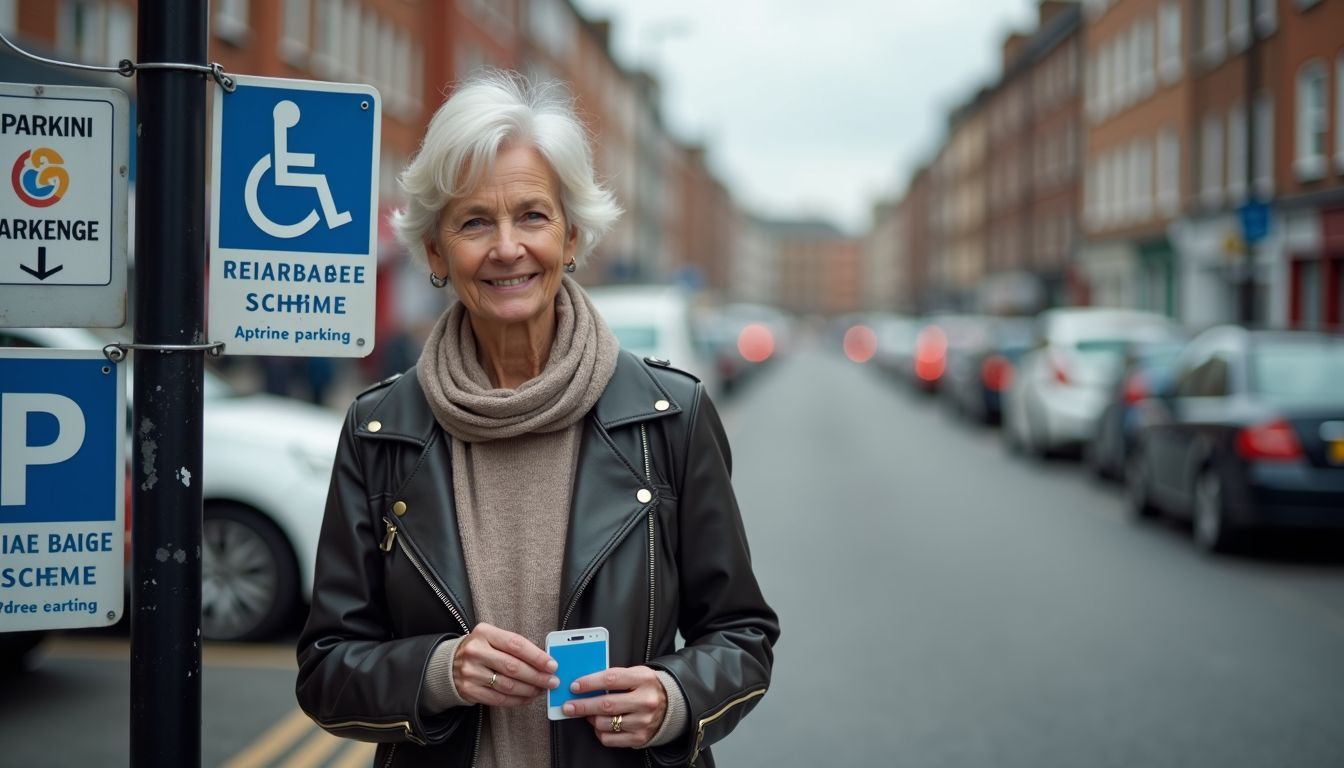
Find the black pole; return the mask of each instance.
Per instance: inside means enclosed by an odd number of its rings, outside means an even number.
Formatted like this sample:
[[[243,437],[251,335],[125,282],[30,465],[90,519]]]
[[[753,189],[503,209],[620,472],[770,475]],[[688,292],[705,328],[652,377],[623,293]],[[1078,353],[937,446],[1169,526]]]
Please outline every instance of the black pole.
[[[133,558],[131,637],[131,765],[135,768],[201,766],[201,492],[203,352],[138,351],[134,354],[134,403],[132,428]],[[168,69],[150,69],[137,72],[137,170],[134,315],[136,344],[198,344],[204,342],[204,222],[206,82],[200,73]],[[140,0],[138,16],[138,61],[205,64],[207,47],[207,0]]]
[[[1244,148],[1246,196],[1248,202],[1258,201],[1260,197],[1256,188],[1257,127],[1256,123],[1257,99],[1260,86],[1260,62],[1261,54],[1258,29],[1259,3],[1248,3],[1248,26],[1250,35],[1245,57],[1245,126],[1246,144]],[[1256,322],[1256,257],[1257,243],[1250,242],[1243,236],[1242,249],[1242,259],[1238,300],[1239,322],[1247,327]]]

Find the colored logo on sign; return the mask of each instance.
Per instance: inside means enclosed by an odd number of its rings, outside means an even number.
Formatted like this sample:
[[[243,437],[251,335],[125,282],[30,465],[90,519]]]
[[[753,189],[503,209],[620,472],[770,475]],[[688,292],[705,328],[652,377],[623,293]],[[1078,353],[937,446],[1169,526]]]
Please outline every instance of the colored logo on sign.
[[[64,197],[70,186],[69,174],[65,168],[63,158],[53,149],[43,147],[23,152],[14,163],[11,176],[12,186],[20,199],[29,206],[40,208],[51,206]]]

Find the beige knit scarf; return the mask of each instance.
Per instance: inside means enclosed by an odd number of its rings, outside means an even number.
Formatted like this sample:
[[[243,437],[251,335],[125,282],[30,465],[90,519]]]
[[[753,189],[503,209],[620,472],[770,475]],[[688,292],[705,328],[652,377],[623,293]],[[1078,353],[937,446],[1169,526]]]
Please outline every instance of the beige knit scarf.
[[[557,628],[560,580],[582,418],[592,409],[614,372],[619,344],[577,284],[565,277],[556,300],[556,335],[543,373],[514,390],[493,388],[476,355],[476,342],[465,308],[458,302],[437,322],[417,366],[417,375],[436,419],[452,439],[453,491],[460,537],[476,619],[519,633],[541,647],[546,633]],[[477,762],[478,768],[545,765],[550,751],[550,735],[543,698],[524,708],[489,709]],[[430,700],[456,704],[452,679],[440,687],[429,674]]]
[[[465,308],[459,301],[447,310],[432,330],[417,365],[417,376],[438,422],[453,437],[469,443],[561,430],[577,422],[594,406],[615,370],[619,344],[580,286],[565,275],[556,299],[556,335],[544,371],[515,390],[493,388],[477,357],[476,342]]]

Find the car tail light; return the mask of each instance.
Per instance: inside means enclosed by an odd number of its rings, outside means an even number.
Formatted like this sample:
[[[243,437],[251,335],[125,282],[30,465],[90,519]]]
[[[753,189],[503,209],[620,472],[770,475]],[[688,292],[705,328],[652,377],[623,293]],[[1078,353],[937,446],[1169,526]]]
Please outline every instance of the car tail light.
[[[858,363],[864,363],[871,359],[876,351],[876,334],[872,329],[864,325],[856,325],[849,328],[844,336],[843,345],[846,356],[852,361]]]
[[[940,327],[931,325],[921,330],[916,341],[915,367],[916,373],[922,380],[931,382],[939,379],[945,371],[946,363],[947,337],[944,331]]]
[[[739,333],[737,347],[740,354],[747,362],[762,363],[769,359],[773,353],[775,345],[772,333],[768,327],[759,323],[752,323],[745,326]]]
[[[1056,354],[1049,355],[1049,363],[1054,381],[1060,384],[1067,385],[1071,383],[1071,380],[1064,359],[1060,356]]]
[[[1245,428],[1237,434],[1236,445],[1238,454],[1248,461],[1285,461],[1300,460],[1303,456],[1301,445],[1292,427],[1285,421],[1281,419],[1270,422]]]
[[[1149,389],[1146,378],[1141,374],[1135,373],[1127,377],[1124,384],[1123,393],[1124,403],[1131,405],[1149,397]]]
[[[991,355],[982,363],[981,376],[985,387],[993,391],[1000,392],[1007,390],[1011,386],[1013,375],[1013,366],[1006,358],[1000,355]]]

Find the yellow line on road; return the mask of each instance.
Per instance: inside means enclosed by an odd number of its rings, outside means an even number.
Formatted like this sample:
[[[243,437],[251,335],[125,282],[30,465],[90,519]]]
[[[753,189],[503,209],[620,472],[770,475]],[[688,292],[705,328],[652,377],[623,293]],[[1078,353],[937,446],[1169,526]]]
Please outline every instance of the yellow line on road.
[[[285,762],[285,768],[317,768],[346,741],[319,729],[292,755]]]
[[[371,765],[376,753],[376,745],[368,742],[351,742],[350,746],[345,750],[340,758],[329,767],[331,768],[366,768]]]
[[[293,746],[308,731],[315,726],[301,710],[297,709],[270,729],[245,749],[223,764],[220,768],[260,768],[269,764],[278,756]]]

